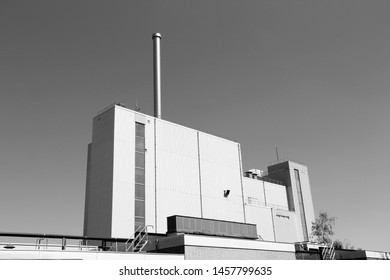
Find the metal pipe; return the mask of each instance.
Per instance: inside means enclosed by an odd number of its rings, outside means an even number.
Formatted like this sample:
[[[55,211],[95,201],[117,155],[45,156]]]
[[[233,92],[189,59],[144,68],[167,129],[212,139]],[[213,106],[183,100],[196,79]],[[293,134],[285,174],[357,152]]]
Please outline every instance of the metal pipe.
[[[159,33],[155,33],[152,35],[153,43],[153,65],[154,87],[154,116],[157,118],[161,118],[161,73],[160,52],[160,46],[161,34]]]

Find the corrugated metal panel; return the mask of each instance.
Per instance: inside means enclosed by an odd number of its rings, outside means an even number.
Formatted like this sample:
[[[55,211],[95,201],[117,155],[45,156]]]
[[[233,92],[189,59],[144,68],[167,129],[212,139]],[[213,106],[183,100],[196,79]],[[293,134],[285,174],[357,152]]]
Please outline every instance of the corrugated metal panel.
[[[239,223],[217,220],[206,219],[191,217],[175,216],[168,217],[168,233],[184,233],[201,234],[218,236],[231,237],[236,237],[252,239],[257,239],[256,225],[252,224]]]
[[[199,202],[200,200],[199,195],[189,193],[185,193],[176,191],[172,191],[164,189],[158,189],[157,192],[158,201],[157,204],[157,216],[158,218],[157,223],[158,233],[167,233],[167,217],[173,215],[193,215],[200,216],[200,207]]]
[[[197,133],[196,131],[157,119],[156,136],[156,155],[157,167],[156,171],[157,187],[157,231],[160,233],[165,233],[167,229],[166,222],[166,217],[174,215],[182,215],[200,217],[201,213],[200,204],[200,194],[199,173],[198,156]]]
[[[236,248],[219,248],[211,247],[189,246],[185,246],[185,259],[188,260],[295,260],[295,252],[286,252],[263,250],[246,249]]]
[[[238,144],[234,142],[203,133],[199,133],[200,159],[203,217],[206,218],[240,222],[244,222],[244,214],[242,197],[241,178]],[[228,197],[224,197],[224,190],[230,190]]]

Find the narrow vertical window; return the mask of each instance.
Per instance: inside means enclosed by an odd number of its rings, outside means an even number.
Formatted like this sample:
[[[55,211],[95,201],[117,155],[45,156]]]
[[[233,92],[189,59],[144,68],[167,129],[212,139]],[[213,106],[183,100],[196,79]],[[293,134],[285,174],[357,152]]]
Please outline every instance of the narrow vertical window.
[[[300,179],[299,170],[295,169],[294,169],[296,184],[298,196],[298,200],[300,212],[300,215],[302,224],[303,236],[305,241],[307,241],[309,240],[308,235],[306,219],[305,215],[305,211],[304,207],[302,191],[301,187],[301,183]]]
[[[140,226],[143,227],[145,226],[145,125],[141,123],[136,122],[135,125],[135,180],[134,184],[135,196],[135,221],[134,219],[135,230],[137,230]]]

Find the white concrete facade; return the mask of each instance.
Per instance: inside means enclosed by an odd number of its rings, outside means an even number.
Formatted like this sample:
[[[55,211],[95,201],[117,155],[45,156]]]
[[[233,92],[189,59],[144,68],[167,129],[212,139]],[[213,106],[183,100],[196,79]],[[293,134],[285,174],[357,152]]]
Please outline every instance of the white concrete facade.
[[[152,225],[154,233],[167,233],[167,216],[177,215],[255,224],[262,239],[268,241],[291,242],[303,240],[297,222],[296,213],[289,210],[289,200],[286,186],[243,177],[240,147],[239,143],[218,137],[163,120],[142,114],[114,104],[94,118],[92,142],[89,149],[85,217],[85,235],[93,237],[128,238],[134,233],[135,197],[135,139],[136,123],[144,123],[145,131],[145,225]],[[311,198],[311,194],[305,190],[305,195]],[[309,179],[302,175],[301,182]],[[307,208],[312,211],[312,204]]]
[[[60,250],[58,251],[36,250],[0,250],[0,260],[146,260],[154,261],[159,260],[184,260],[184,254],[166,254],[160,253],[156,254],[150,253],[140,253],[118,252],[96,251],[64,251]]]

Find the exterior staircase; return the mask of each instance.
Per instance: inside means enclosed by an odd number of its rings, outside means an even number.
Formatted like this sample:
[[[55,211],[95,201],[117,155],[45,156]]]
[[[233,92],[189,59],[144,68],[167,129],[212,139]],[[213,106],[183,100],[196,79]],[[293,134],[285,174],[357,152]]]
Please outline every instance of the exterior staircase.
[[[126,252],[137,252],[137,253],[141,252],[148,242],[148,228],[151,227],[153,228],[153,226],[148,225],[146,226],[139,226],[135,231],[133,235],[129,238],[125,244]]]
[[[335,250],[332,242],[331,244],[324,247],[321,253],[322,260],[334,260],[335,258]]]

